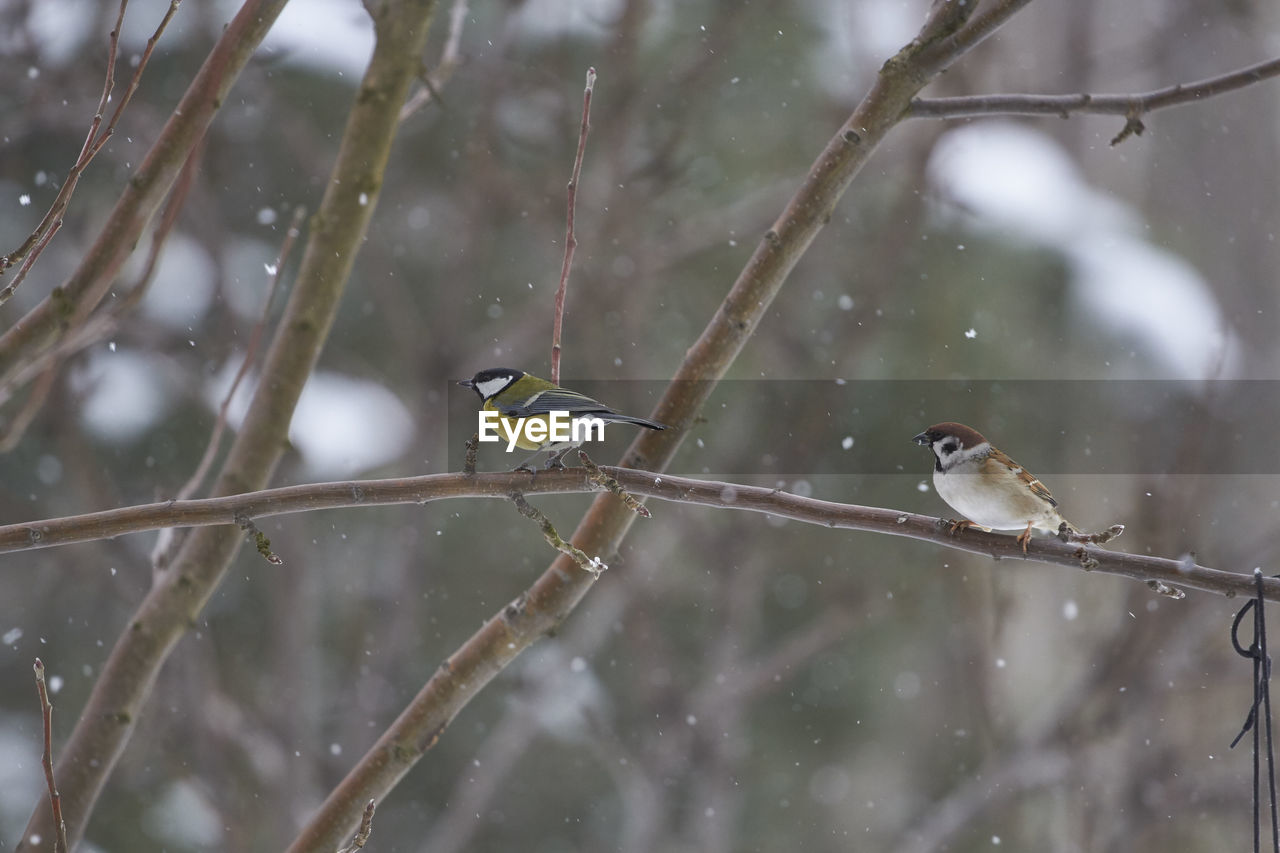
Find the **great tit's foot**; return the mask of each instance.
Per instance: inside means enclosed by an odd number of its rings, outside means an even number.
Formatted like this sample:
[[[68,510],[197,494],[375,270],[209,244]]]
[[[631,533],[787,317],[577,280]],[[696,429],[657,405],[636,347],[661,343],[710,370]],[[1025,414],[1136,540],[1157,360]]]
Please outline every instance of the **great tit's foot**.
[[[556,455],[548,458],[544,466],[545,469],[550,469],[563,470],[565,466],[559,455]]]
[[[512,469],[512,472],[521,472],[528,473],[532,475],[536,474],[536,470],[529,466],[527,461],[526,461]]]
[[[475,433],[465,444],[465,453],[463,469],[463,473],[468,476],[474,475],[476,471],[477,457],[479,441],[479,434]]]

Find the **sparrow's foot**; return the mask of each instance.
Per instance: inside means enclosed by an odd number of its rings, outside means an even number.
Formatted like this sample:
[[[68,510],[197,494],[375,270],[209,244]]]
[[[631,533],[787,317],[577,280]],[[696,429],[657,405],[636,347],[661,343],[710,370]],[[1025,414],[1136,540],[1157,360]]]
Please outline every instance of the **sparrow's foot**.
[[[1016,540],[1021,546],[1024,555],[1028,553],[1028,546],[1031,538],[1032,528],[1033,524],[1029,522],[1026,528],[1022,533],[1018,535]]]
[[[958,534],[961,531],[977,525],[973,521],[961,519],[963,520],[954,520],[949,522],[949,534],[953,536]]]

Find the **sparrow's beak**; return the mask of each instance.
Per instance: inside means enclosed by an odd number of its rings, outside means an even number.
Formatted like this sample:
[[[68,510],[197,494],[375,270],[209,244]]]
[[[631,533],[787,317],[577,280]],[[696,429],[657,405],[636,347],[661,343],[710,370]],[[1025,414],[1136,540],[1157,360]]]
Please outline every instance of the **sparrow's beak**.
[[[926,432],[923,432],[913,437],[912,441],[917,444],[923,446],[929,445],[931,443]]]
[[[467,388],[474,388],[474,382],[470,379],[458,381],[457,385]]]

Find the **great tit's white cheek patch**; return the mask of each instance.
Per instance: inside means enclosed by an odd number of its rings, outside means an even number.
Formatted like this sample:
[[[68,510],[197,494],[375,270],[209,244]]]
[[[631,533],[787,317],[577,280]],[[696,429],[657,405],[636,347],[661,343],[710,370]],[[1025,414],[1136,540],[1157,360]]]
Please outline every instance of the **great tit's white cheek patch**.
[[[510,384],[513,379],[509,374],[502,376],[477,382],[474,387],[478,390],[484,399],[487,399],[498,393]]]

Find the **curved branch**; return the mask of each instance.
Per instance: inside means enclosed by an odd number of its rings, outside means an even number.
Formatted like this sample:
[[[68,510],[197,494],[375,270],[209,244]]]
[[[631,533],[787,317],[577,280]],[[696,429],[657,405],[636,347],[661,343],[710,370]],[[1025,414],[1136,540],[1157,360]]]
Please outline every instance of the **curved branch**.
[[[920,514],[802,497],[773,489],[724,482],[699,480],[631,469],[601,467],[628,492],[672,502],[758,512],[835,529],[847,529],[907,537],[999,560],[1024,560],[1113,574],[1141,581],[1232,596],[1254,594],[1254,575],[1212,569],[1187,560],[1125,553],[1050,537],[1032,539],[1025,555],[1014,537],[971,528],[951,534],[946,520]],[[495,498],[508,501],[511,494],[558,494],[603,491],[586,469],[576,468],[528,473],[520,472],[469,474],[448,473],[396,479],[333,482],[284,487],[217,498],[164,502],[0,527],[0,552],[24,551],[170,527],[239,524],[243,521],[316,510],[429,502],[452,498]],[[1267,600],[1280,601],[1280,578],[1264,580]]]
[[[1149,92],[1129,94],[1090,94],[1084,93],[1063,95],[1005,94],[940,98],[914,98],[906,111],[906,118],[964,118],[991,115],[1053,115],[1066,118],[1075,113],[1128,116],[1134,118],[1156,110],[1187,104],[1234,91],[1280,75],[1280,59],[1272,59],[1222,75],[1187,84],[1177,84]]]

